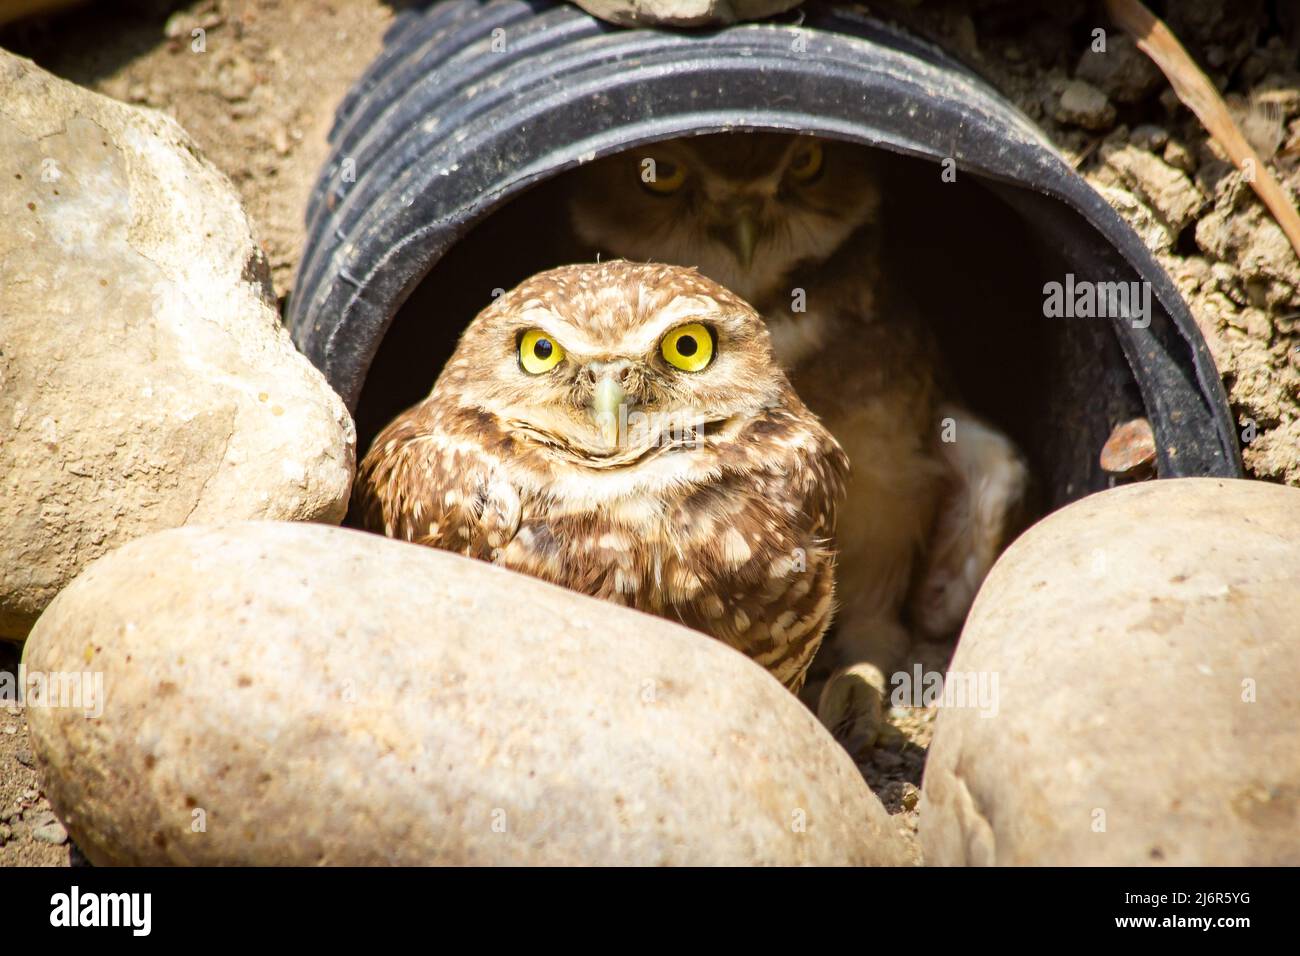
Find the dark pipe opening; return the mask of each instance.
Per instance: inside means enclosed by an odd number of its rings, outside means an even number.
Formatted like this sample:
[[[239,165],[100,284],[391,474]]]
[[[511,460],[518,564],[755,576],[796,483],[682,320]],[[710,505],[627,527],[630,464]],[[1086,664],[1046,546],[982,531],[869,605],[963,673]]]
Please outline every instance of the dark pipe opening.
[[[913,300],[931,323],[964,403],[1003,429],[1026,452],[1047,493],[1045,503],[1053,508],[1107,484],[1095,460],[1112,423],[1144,414],[1140,391],[1108,324],[1100,319],[1044,319],[1042,286],[1069,271],[1060,253],[1043,244],[1017,212],[974,176],[943,183],[935,163],[871,150],[885,184],[880,226],[887,238],[885,270],[892,288]],[[441,258],[397,312],[375,355],[355,409],[360,452],[393,417],[428,394],[462,331],[498,289],[507,289],[538,270],[591,257],[570,231],[564,201],[568,174],[562,173],[524,193],[483,220]]]
[[[384,53],[339,109],[332,157],[313,194],[306,247],[288,317],[295,340],[355,410],[361,450],[389,419],[427,394],[461,330],[493,294],[543,268],[591,257],[572,241],[559,197],[567,174],[583,162],[665,138],[728,131],[803,132],[851,142],[887,155],[884,221],[890,280],[911,293],[945,345],[964,402],[1010,434],[1031,458],[1049,509],[1108,485],[1097,455],[1114,425],[1144,414],[1154,427],[1160,475],[1241,475],[1239,448],[1222,386],[1196,326],[1171,281],[1133,231],[996,92],[936,48],[851,11],[809,3],[805,22],[688,33],[610,28],[572,7],[539,0],[446,0],[398,20]],[[1119,318],[1047,318],[1043,287],[1070,274],[1090,283],[1137,282],[1151,292],[1148,323]],[[957,182],[942,182],[939,163],[955,162]]]

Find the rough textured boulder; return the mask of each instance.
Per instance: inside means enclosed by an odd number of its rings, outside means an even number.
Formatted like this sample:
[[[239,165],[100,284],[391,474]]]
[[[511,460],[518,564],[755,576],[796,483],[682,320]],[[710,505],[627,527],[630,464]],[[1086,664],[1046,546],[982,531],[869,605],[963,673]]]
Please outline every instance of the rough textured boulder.
[[[908,859],[901,836],[846,754],[797,700],[748,658],[696,632],[469,559],[354,531],[304,524],[250,523],[166,531],[131,543],[96,562],[58,596],[33,631],[24,651],[27,674],[102,673],[103,704],[48,694],[26,710],[49,800],[87,856],[98,864],[898,864]]]
[[[1147,864],[1226,865],[1300,863],[1300,595],[1300,490],[1248,481],[1184,479],[1137,484],[1091,496],[1052,515],[1031,529],[1004,554],[986,580],[965,627],[949,673],[998,675],[997,713],[987,717],[971,706],[940,711],[924,778],[920,837],[928,864]]]
[[[576,4],[592,15],[612,23],[624,26],[651,26],[660,25],[686,27],[725,25],[742,21],[763,19],[796,7],[803,0],[575,0]]]
[[[270,295],[264,259],[229,181],[196,154],[193,143],[171,119],[80,90],[0,50],[0,344],[0,637],[21,638],[56,592],[89,561],[124,541],[154,530],[194,522],[250,518],[338,521],[345,512],[354,459],[354,428],[341,401],[287,338]]]

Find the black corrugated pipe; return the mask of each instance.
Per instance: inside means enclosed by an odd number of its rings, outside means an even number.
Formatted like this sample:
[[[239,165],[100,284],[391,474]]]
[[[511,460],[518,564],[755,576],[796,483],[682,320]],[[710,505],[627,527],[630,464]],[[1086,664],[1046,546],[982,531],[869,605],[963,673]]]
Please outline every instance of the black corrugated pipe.
[[[1174,285],[1130,227],[1072,169],[1027,119],[988,85],[940,51],[907,34],[847,10],[811,5],[788,20],[695,33],[611,28],[572,6],[535,0],[446,0],[402,15],[389,32],[385,50],[341,106],[331,137],[333,152],[310,201],[308,238],[288,316],[293,338],[356,412],[362,448],[389,417],[427,393],[460,330],[498,288],[563,259],[547,188],[582,162],[658,140],[692,134],[752,130],[804,132],[898,153],[902,188],[891,197],[898,225],[888,244],[906,260],[894,275],[911,278],[953,346],[966,392],[1031,451],[1054,506],[1107,485],[1096,456],[1114,424],[1144,414],[1155,428],[1161,476],[1240,476],[1239,448],[1220,379],[1202,339]],[[1045,318],[1044,285],[1070,277],[1093,282],[1138,282],[1150,289],[1150,320]],[[942,161],[952,159],[962,184],[933,200]]]

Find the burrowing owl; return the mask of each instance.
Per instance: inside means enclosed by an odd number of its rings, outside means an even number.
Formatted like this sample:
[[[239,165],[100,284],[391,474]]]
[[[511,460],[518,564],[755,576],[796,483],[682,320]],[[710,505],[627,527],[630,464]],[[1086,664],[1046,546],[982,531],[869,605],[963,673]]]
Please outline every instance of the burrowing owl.
[[[949,638],[959,627],[980,583],[1019,515],[1029,475],[1009,439],[950,400],[934,341],[901,290],[890,290],[880,262],[879,187],[869,152],[853,145],[803,136],[752,133],[703,136],[654,144],[592,163],[573,176],[568,205],[575,232],[591,253],[693,266],[747,298],[766,319],[776,355],[800,395],[841,443],[852,465],[837,532],[841,608],[825,656],[828,670],[867,663],[876,692],[866,714],[854,714],[854,681],[828,684],[818,709],[823,719],[856,747],[869,742],[877,724],[885,674],[901,663],[913,638]]]
[[[467,327],[429,397],[381,431],[359,469],[353,512],[364,527],[395,537],[476,557],[586,593],[671,619],[710,634],[751,657],[796,691],[831,617],[833,601],[833,528],[847,463],[837,443],[800,401],[772,357],[770,337],[761,318],[744,301],[690,269],[615,261],[543,271],[497,299]]]

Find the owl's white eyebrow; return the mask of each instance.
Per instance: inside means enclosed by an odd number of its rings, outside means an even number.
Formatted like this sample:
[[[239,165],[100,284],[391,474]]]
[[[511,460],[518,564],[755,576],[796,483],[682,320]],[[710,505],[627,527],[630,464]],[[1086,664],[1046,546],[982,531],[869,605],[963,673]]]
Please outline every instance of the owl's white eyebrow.
[[[617,350],[630,356],[650,352],[666,332],[687,320],[706,321],[721,314],[717,304],[706,298],[694,295],[679,295],[618,343]],[[541,329],[553,338],[569,353],[576,355],[598,355],[610,351],[610,345],[590,339],[575,325],[548,309],[535,306],[520,313],[520,320],[529,327]]]
[[[694,295],[679,295],[658,311],[629,338],[630,346],[629,351],[646,352],[653,348],[665,333],[687,320],[703,321],[721,315],[716,303],[709,299]]]
[[[543,307],[531,307],[523,310],[519,315],[519,321],[523,328],[538,328],[561,345],[568,352],[579,352],[596,348],[591,342],[585,338],[578,328],[551,310]]]
[[[651,351],[666,332],[688,320],[706,321],[721,314],[717,304],[706,298],[694,295],[679,295],[657,311],[644,323],[629,334],[620,344],[621,350],[627,354],[643,354]]]

